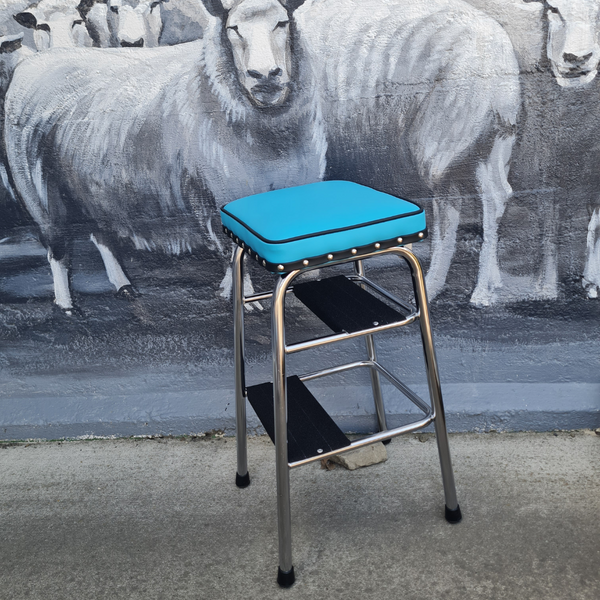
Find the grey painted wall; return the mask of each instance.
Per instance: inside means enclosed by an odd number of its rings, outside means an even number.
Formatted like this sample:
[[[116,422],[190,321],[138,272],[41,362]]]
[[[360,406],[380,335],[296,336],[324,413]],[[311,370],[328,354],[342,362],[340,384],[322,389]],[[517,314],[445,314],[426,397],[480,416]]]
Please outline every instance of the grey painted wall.
[[[598,23],[599,1],[542,2],[440,0],[308,0],[299,8],[272,0],[248,0],[227,4],[169,0],[169,7],[136,2],[74,3],[48,2],[30,11],[38,21],[60,8],[64,19],[86,20],[83,34],[73,27],[19,39],[18,24],[5,15],[0,70],[6,119],[0,218],[0,439],[75,437],[81,435],[180,434],[233,427],[229,245],[219,232],[218,206],[243,195],[328,178],[352,179],[421,203],[427,211],[431,239],[413,248],[427,266],[433,321],[450,430],[545,430],[600,426],[600,228],[597,132],[600,128]],[[346,430],[365,431],[375,426],[367,379],[356,375],[321,384],[315,393]],[[424,378],[416,330],[379,340],[381,360],[424,394]],[[247,313],[249,383],[270,379],[268,310]],[[290,367],[299,371],[361,355],[362,345],[349,343],[341,348],[294,357]],[[294,302],[288,310],[292,336],[321,332],[318,322]],[[410,404],[385,389],[392,423],[411,418]],[[394,289],[402,286],[388,260],[372,265],[373,277]],[[252,266],[250,286],[270,288],[271,277]],[[139,45],[134,48],[82,47]]]

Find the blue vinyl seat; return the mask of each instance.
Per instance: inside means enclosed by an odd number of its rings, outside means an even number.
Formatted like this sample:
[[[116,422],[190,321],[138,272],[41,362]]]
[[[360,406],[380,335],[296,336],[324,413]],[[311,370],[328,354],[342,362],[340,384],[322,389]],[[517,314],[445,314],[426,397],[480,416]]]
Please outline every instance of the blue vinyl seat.
[[[249,254],[270,272],[287,272],[343,259],[377,250],[421,240],[427,235],[424,210],[415,204],[352,182],[344,181],[326,181],[249,196],[230,203],[220,210],[225,233],[245,248]]]

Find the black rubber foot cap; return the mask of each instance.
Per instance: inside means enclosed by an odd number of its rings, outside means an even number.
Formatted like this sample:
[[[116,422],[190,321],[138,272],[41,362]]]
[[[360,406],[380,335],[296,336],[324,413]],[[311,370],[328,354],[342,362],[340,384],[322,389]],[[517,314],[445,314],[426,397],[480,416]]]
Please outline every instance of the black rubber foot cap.
[[[278,570],[277,582],[280,587],[287,588],[291,587],[294,584],[295,580],[294,568],[292,567],[290,571],[284,573],[279,567]]]
[[[391,443],[392,439],[391,438],[389,439],[384,440],[381,442],[385,445],[387,445]]]
[[[250,480],[249,473],[247,473],[243,476],[240,476],[240,475],[236,473],[236,483],[237,487],[242,488],[248,487],[250,483]]]
[[[460,506],[457,505],[456,509],[451,510],[445,505],[445,517],[448,522],[452,524],[457,524],[462,520],[462,516]]]

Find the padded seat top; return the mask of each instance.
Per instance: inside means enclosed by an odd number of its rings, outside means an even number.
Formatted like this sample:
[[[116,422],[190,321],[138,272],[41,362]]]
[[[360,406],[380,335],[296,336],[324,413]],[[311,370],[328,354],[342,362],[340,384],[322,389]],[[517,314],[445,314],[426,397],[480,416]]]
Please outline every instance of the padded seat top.
[[[348,181],[324,181],[245,197],[230,203],[220,210],[224,231],[270,271],[283,272],[315,265],[375,251],[376,249],[409,243],[423,239],[426,235],[425,212],[414,203]]]

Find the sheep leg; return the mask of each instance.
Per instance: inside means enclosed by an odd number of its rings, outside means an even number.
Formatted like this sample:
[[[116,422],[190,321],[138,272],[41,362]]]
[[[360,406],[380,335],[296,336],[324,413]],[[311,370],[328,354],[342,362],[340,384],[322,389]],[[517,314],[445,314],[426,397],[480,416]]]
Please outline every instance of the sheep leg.
[[[542,198],[540,204],[543,225],[542,236],[542,259],[541,270],[536,282],[535,295],[536,299],[556,299],[558,292],[558,282],[557,249],[556,243],[557,235],[557,225],[558,221],[555,198],[553,194],[545,194]]]
[[[600,290],[600,208],[596,208],[593,213],[588,226],[586,253],[586,259],[583,276],[582,284],[589,298],[598,298]]]
[[[124,272],[118,260],[110,248],[104,243],[98,240],[94,234],[90,234],[90,238],[99,251],[102,258],[109,281],[114,286],[117,291],[117,297],[130,300],[134,299],[140,295],[133,287],[129,279]]]
[[[507,178],[515,135],[507,136],[497,136],[487,160],[479,164],[476,172],[477,180],[479,185],[483,207],[483,242],[480,253],[478,280],[470,302],[477,306],[489,306],[497,301],[497,290],[502,287],[502,281],[498,259],[498,226],[508,201],[513,192]]]
[[[452,198],[435,196],[433,202],[433,222],[431,240],[431,258],[429,267],[426,277],[426,283],[427,293],[430,300],[437,296],[442,290],[445,283],[455,249],[457,233],[459,223],[461,199],[459,195]]]
[[[52,249],[48,249],[48,260],[50,264],[54,286],[55,304],[67,314],[72,315],[75,310],[71,294],[69,280],[69,256],[65,253],[59,258],[55,257]]]

